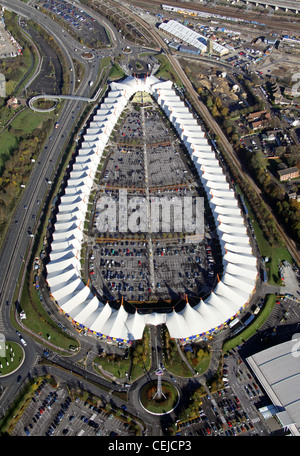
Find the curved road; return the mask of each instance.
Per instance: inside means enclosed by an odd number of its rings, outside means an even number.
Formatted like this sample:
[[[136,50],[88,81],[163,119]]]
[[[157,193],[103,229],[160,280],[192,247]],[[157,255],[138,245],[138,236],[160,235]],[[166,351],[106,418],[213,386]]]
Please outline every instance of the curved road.
[[[61,110],[59,119],[60,125],[59,129],[54,129],[32,170],[32,172],[18,206],[15,211],[12,223],[7,233],[0,255],[0,332],[5,334],[7,339],[20,343],[20,337],[11,325],[9,316],[10,310],[15,310],[13,300],[16,289],[21,294],[22,284],[22,279],[19,283],[19,276],[22,266],[26,260],[32,246],[33,240],[28,234],[28,230],[34,232],[38,213],[43,204],[43,200],[49,189],[48,181],[53,178],[65,142],[72,130],[80,113],[81,99],[89,89],[88,82],[92,77],[96,82],[98,74],[98,68],[86,72],[84,79],[81,83],[74,100],[67,100]],[[51,369],[56,369],[58,375],[78,383],[76,376],[80,376],[82,386],[90,390],[94,388],[98,393],[102,385],[121,392],[122,387],[112,386],[111,382],[101,379],[90,370],[85,370],[76,365],[76,359],[82,359],[82,352],[97,352],[98,341],[92,340],[79,336],[81,349],[77,356],[68,358],[52,353],[50,358],[55,362]],[[3,414],[16,396],[26,379],[40,371],[40,367],[35,366],[43,350],[43,346],[35,342],[27,331],[19,329],[27,344],[24,348],[25,356],[24,362],[17,372],[1,379],[0,386],[5,388],[1,397],[0,408],[0,415]],[[0,4],[9,5],[9,9],[17,12],[20,8],[23,16],[33,18],[43,26],[44,18],[37,10],[17,0],[1,0]],[[67,38],[63,49],[72,69],[72,62],[71,56],[74,48],[78,48],[78,44]],[[57,24],[52,23],[47,17],[47,30],[55,36]],[[159,426],[154,423],[150,424],[150,428],[158,426],[152,435],[159,435]],[[20,375],[23,381],[19,384],[14,380]],[[91,378],[96,381],[97,387],[87,381]],[[80,96],[80,101],[75,98]],[[142,409],[138,414],[143,414]]]
[[[69,100],[85,102],[90,103],[95,103],[99,97],[102,90],[102,87],[100,87],[93,98],[90,98],[77,95],[46,95],[48,94],[33,96],[29,101],[29,106],[33,111],[38,112],[49,112],[55,109],[56,107],[55,105],[54,107],[47,109],[40,109],[33,106],[34,102],[40,99],[55,100],[53,101],[62,100]]]
[[[63,107],[61,113],[61,127],[53,132],[52,140],[49,138],[47,149],[41,151],[38,163],[34,166],[31,177],[15,214],[15,219],[19,223],[13,223],[7,237],[0,259],[0,298],[2,318],[0,316],[0,333],[3,326],[8,339],[19,341],[18,337],[11,327],[8,316],[8,312],[17,284],[20,268],[32,241],[27,234],[28,226],[32,228],[35,220],[31,216],[37,214],[39,207],[37,203],[37,197],[42,200],[47,191],[48,184],[45,179],[51,179],[55,171],[55,166],[60,155],[64,140],[61,131],[67,134],[72,131],[80,101],[76,100],[68,100]],[[238,168],[242,171],[229,143],[218,125],[210,115],[206,107],[200,102],[196,93],[175,57],[171,55],[156,31],[150,28],[150,32],[155,38],[157,42],[165,51],[169,60],[176,70],[190,92],[201,111],[213,130],[219,135],[226,150],[230,151],[232,159]],[[59,369],[60,375],[75,381],[73,376],[74,372],[86,379],[85,374],[90,378],[92,374],[74,366],[74,358],[62,360],[58,355],[53,355],[55,363],[51,369]],[[37,353],[41,352],[42,348],[25,336],[27,343],[25,360],[19,372],[24,379],[30,371],[35,376],[35,368],[31,370],[37,360]],[[0,4],[9,5],[9,9],[22,9],[24,16],[33,17],[37,20],[39,12],[31,7],[17,0],[0,0]],[[12,397],[16,394],[20,387],[9,378],[1,380],[1,384],[9,387],[1,400],[2,407],[9,403]],[[137,400],[137,393],[140,383],[145,381],[144,377],[132,385],[130,392],[130,400],[133,410],[139,410]],[[151,424],[153,431],[153,435],[160,435],[161,431],[159,420],[145,417]],[[74,48],[74,44],[69,38],[64,42],[68,44],[63,47],[72,69],[72,60],[70,56],[71,49]],[[81,84],[76,96],[83,96],[87,88],[88,80],[92,77],[88,73]],[[82,350],[89,350],[98,343],[81,338]],[[154,369],[161,361],[159,354],[155,351],[156,361],[148,375],[153,380],[155,373]],[[149,25],[136,16],[132,16],[144,26],[149,29]],[[106,381],[97,377],[98,389],[101,385],[106,385]],[[51,30],[50,21],[47,17],[48,30]],[[125,9],[127,14],[132,14],[130,10]],[[157,334],[150,339],[158,338]],[[90,390],[91,384],[87,383]]]
[[[10,303],[13,297],[22,263],[32,242],[32,238],[29,237],[27,231],[32,231],[35,224],[35,217],[39,210],[39,200],[41,203],[49,187],[47,180],[51,180],[55,170],[55,165],[58,160],[65,141],[62,137],[60,129],[56,129],[50,137],[47,145],[41,152],[38,160],[33,167],[31,175],[14,215],[14,219],[4,241],[0,256],[0,298],[1,308],[6,302]],[[67,135],[71,132],[75,121],[74,110],[80,106],[78,101],[67,101],[63,107],[60,114],[62,124],[61,127]],[[6,7],[9,4],[10,9],[16,11],[20,8],[24,16],[33,17],[33,13],[37,16],[37,20],[43,26],[43,16],[36,10],[29,7],[23,3],[13,0],[9,2],[1,0],[0,3]],[[62,47],[69,66],[73,69],[73,62],[71,56],[71,49],[74,50],[74,42],[71,46],[64,44]],[[90,74],[86,74],[84,79],[77,94],[80,95],[86,91]],[[51,29],[52,23],[48,20],[47,30],[55,35]]]

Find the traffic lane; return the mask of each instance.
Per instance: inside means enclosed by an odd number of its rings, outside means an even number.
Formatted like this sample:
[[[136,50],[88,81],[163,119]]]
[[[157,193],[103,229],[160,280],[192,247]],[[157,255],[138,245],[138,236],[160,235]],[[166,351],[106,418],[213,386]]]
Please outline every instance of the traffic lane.
[[[45,29],[58,38],[61,34],[61,26],[49,17],[44,15],[44,14],[30,5],[27,5],[21,2],[14,0],[9,1],[1,0],[0,3],[12,10],[17,10],[14,12],[20,13],[26,17],[33,18],[42,25]],[[74,48],[79,43],[66,32],[68,31],[64,31],[64,41],[65,45],[64,48],[68,47],[71,52]],[[61,46],[63,43],[61,40]]]
[[[24,257],[24,253],[27,247],[28,243],[28,239],[26,240],[27,239],[23,237],[23,243],[22,241],[23,249],[24,250],[19,250],[20,257]],[[2,272],[7,271],[8,262],[4,261],[0,261]],[[16,239],[18,239],[20,235],[20,232],[18,232],[18,229],[14,229],[13,235],[11,236],[11,240]],[[26,210],[29,202],[32,199],[24,197],[23,204],[24,209]],[[21,212],[18,212],[18,216],[15,220],[15,225],[18,225],[20,216],[23,218],[20,213]],[[6,239],[6,243],[9,247],[9,251],[10,250],[13,244],[11,244],[10,239]],[[3,256],[3,258],[8,258],[6,252],[5,252]],[[13,1],[14,2],[9,2],[13,5],[15,5],[18,3]],[[28,13],[28,8],[23,8],[23,13],[25,9]],[[73,63],[71,59],[70,58],[70,63],[73,67]],[[21,6],[21,10],[24,5],[18,5],[19,8]],[[3,285],[0,289],[1,290],[3,291]],[[3,4],[7,4],[4,0]],[[3,273],[0,277],[4,277]],[[35,215],[32,212],[31,216]],[[1,298],[3,298],[2,293],[1,294]],[[72,42],[72,46],[73,48],[73,44]],[[87,79],[87,75],[85,79]],[[36,9],[35,12],[36,14]]]
[[[27,185],[16,213],[19,217],[14,219],[11,224],[12,229],[8,231],[8,235],[1,253],[0,264],[2,274],[0,280],[1,299],[2,303],[6,300],[11,298],[11,296],[7,297],[4,292],[6,287],[10,287],[10,295],[13,287],[17,282],[20,268],[24,259],[25,254],[30,241],[28,234],[29,218],[32,222],[32,215],[35,215],[32,209],[36,203],[37,199],[43,201],[43,195],[47,192],[46,173],[51,174],[53,166],[50,161],[56,163],[60,154],[60,148],[58,143],[60,140],[59,134],[53,142],[49,141],[47,148],[42,149],[39,160],[35,165],[32,172],[32,176]],[[70,112],[71,102],[65,105],[61,114],[64,119],[63,126],[67,137],[71,132],[74,121]],[[12,275],[7,281],[7,275],[10,268]],[[50,163],[46,169],[45,163]],[[15,223],[16,219],[18,223]],[[42,164],[42,166],[37,165]]]

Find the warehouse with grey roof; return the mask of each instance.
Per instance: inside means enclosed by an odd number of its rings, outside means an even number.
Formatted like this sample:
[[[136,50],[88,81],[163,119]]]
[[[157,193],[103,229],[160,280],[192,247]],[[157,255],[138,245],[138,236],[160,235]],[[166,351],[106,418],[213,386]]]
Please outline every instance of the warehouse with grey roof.
[[[277,410],[276,416],[283,428],[288,428],[293,435],[300,436],[300,390],[299,386],[300,372],[300,334],[298,334],[298,338],[296,337],[291,340],[269,348],[255,354],[247,358],[247,362],[258,380]]]

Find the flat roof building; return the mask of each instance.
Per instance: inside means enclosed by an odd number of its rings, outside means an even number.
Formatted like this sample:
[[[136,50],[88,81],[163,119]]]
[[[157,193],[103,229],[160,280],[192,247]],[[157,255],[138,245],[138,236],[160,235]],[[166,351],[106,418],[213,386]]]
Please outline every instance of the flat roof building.
[[[180,45],[178,48],[179,51],[182,52],[190,54],[196,54],[196,55],[200,54],[200,50],[193,46],[190,46]]]
[[[215,41],[210,42],[209,48],[208,45],[208,39],[204,36],[189,28],[174,20],[169,20],[168,22],[164,22],[159,25],[159,29],[167,34],[180,40],[185,43],[198,49],[202,53],[208,52],[216,54],[220,56],[226,55],[230,52],[226,47],[221,45]]]
[[[299,351],[300,339],[295,338],[291,340],[266,349],[251,356],[246,359],[251,369],[274,405],[278,411],[276,415],[282,426],[289,429],[293,435],[300,436],[300,390],[299,386],[300,372],[300,360]]]

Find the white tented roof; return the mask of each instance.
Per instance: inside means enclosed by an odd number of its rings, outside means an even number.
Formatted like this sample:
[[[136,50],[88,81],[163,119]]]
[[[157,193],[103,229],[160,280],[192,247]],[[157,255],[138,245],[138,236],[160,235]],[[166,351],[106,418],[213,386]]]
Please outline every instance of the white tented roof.
[[[209,333],[233,318],[249,300],[254,289],[257,276],[256,259],[253,255],[243,218],[238,206],[234,190],[227,181],[217,158],[196,120],[173,90],[171,81],[160,81],[153,76],[143,79],[129,77],[122,81],[111,83],[109,93],[92,120],[77,155],[67,183],[66,190],[58,206],[57,221],[54,225],[53,239],[48,263],[46,267],[48,284],[52,295],[63,312],[78,325],[98,335],[129,341],[141,338],[146,324],[166,324],[171,337],[184,339]],[[193,307],[188,302],[181,312],[140,314],[136,312],[129,314],[122,305],[117,311],[107,303],[101,302],[84,283],[80,275],[80,250],[83,237],[82,227],[84,222],[89,197],[96,171],[109,136],[129,99],[138,91],[145,91],[151,94],[168,117],[187,148],[195,164],[207,195],[216,224],[223,253],[224,274],[210,295]],[[199,46],[205,44],[190,32],[190,39],[198,39]]]

